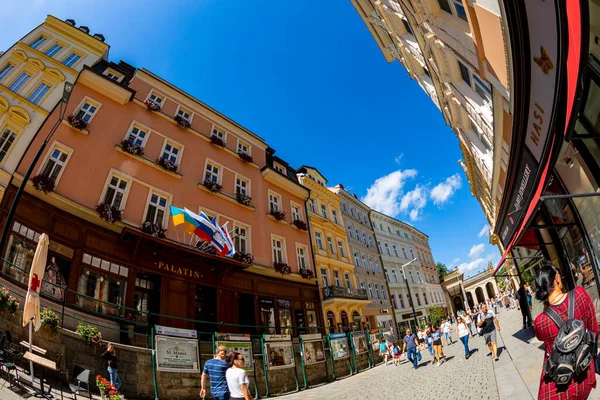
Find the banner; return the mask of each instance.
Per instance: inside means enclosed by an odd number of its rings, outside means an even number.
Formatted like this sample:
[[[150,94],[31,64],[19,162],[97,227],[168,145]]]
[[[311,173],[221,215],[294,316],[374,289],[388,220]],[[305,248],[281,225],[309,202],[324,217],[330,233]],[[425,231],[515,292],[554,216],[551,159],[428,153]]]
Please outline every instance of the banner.
[[[191,372],[200,373],[199,362],[198,344],[197,340],[170,337],[166,336],[155,336],[156,360],[156,366],[158,371],[178,372]]]
[[[286,342],[266,342],[264,345],[264,352],[268,369],[281,369],[294,367],[295,363],[294,359],[293,346],[292,341]],[[290,336],[288,335],[279,335],[282,336]]]
[[[372,350],[377,351],[379,350],[382,338],[381,339],[381,334],[379,329],[371,329],[370,332],[370,340],[372,348]]]
[[[353,339],[353,343],[355,354],[361,354],[367,352],[368,352],[366,337],[364,332],[353,332],[352,335]]]
[[[347,338],[345,333],[338,333],[329,335],[330,349],[333,359],[335,360],[347,358],[349,357],[348,344]]]
[[[302,354],[305,365],[309,365],[318,363],[325,362],[325,355],[324,346],[321,334],[305,334],[300,336],[302,343]]]
[[[179,337],[186,338],[190,338],[197,339],[197,331],[195,330],[183,329],[157,325],[156,324],[155,329],[157,335],[163,335]]]

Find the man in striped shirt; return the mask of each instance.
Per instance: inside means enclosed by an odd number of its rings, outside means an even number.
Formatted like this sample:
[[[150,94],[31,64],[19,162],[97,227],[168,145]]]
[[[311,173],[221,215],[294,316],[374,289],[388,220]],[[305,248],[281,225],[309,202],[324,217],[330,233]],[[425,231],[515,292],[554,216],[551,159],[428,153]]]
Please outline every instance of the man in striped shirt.
[[[206,394],[205,385],[206,377],[209,377],[211,394],[213,399],[218,400],[229,400],[230,396],[225,374],[230,365],[225,361],[226,355],[226,348],[223,346],[219,346],[213,359],[207,361],[204,366],[203,372],[201,376],[201,385],[200,398],[204,398]]]

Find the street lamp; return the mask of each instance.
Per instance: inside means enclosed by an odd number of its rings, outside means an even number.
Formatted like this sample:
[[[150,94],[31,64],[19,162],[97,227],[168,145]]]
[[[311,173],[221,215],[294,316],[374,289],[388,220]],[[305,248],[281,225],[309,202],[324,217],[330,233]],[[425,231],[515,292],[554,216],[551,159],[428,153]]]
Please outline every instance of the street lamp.
[[[7,237],[10,230],[11,223],[15,213],[19,200],[23,193],[35,166],[39,160],[49,141],[63,120],[66,109],[74,84],[69,82],[65,82],[61,98],[57,106],[59,106],[59,117],[42,143],[24,176],[20,186],[17,191],[14,198],[5,223],[0,240],[0,252],[4,249]]]
[[[413,314],[413,317],[415,325],[415,329],[418,329],[418,323],[415,309],[409,285],[404,269],[407,266],[417,261],[417,258],[414,258],[414,259],[405,264],[401,266],[402,274],[408,291],[409,301],[410,302]]]

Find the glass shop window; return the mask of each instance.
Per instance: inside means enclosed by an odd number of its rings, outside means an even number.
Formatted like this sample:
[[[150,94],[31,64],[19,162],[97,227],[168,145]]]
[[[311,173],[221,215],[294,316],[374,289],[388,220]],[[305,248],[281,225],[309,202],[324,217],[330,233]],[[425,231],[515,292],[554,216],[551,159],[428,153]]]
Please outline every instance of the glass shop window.
[[[275,315],[274,300],[271,298],[259,298],[260,312],[260,325],[263,332],[271,334],[275,334]]]
[[[282,334],[292,335],[292,328],[293,324],[292,319],[292,309],[291,311],[292,304],[290,300],[278,299],[279,317],[279,323],[281,335]]]

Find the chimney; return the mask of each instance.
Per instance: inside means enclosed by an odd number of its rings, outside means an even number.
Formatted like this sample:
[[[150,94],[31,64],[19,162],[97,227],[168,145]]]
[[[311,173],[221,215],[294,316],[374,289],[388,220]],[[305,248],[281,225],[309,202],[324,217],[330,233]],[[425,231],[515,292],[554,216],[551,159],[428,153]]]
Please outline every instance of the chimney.
[[[90,31],[88,27],[84,26],[80,26],[78,29],[81,31],[86,32],[84,33],[89,34]]]
[[[76,24],[74,19],[66,19],[65,22],[66,23],[72,26],[76,26],[74,25]]]

